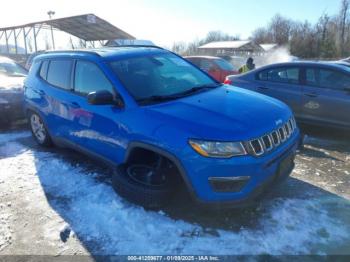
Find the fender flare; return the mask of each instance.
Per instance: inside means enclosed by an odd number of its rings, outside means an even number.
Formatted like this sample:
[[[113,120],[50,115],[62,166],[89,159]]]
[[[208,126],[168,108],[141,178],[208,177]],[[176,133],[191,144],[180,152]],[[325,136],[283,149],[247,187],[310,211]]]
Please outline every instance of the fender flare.
[[[124,163],[128,163],[127,162],[133,150],[138,148],[147,150],[152,151],[156,153],[169,159],[177,168],[182,178],[185,183],[187,189],[191,196],[194,200],[198,200],[198,199],[195,192],[191,182],[190,181],[187,175],[186,171],[181,162],[177,157],[168,151],[161,148],[157,146],[143,142],[135,141],[131,142],[130,142],[126,151],[124,159]]]

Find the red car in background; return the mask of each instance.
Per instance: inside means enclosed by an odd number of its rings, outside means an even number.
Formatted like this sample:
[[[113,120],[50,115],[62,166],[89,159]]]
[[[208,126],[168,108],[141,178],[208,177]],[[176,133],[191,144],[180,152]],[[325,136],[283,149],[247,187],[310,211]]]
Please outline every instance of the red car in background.
[[[188,56],[184,58],[186,59],[197,66],[201,69],[206,72],[218,81],[223,83],[225,80],[226,76],[231,75],[238,74],[238,70],[234,68],[234,66],[222,58],[210,56]]]

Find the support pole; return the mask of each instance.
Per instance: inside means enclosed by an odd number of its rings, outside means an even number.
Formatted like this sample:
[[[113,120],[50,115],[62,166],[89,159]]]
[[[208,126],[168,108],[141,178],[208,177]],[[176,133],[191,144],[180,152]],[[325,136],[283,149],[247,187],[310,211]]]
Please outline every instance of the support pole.
[[[37,51],[37,46],[36,35],[37,37],[36,31],[34,25],[33,28],[31,29],[33,29],[34,43],[34,49],[36,53]]]
[[[52,24],[50,27],[51,27],[51,32],[52,46],[53,50],[55,50],[55,44],[53,30]]]
[[[15,54],[18,54],[17,37],[16,31],[14,28],[13,33],[14,31],[14,36],[15,50]]]
[[[28,54],[27,43],[27,35],[24,27],[23,29],[23,36],[24,42],[25,52],[26,56]]]
[[[9,50],[8,39],[7,31],[5,29],[4,33],[5,31],[6,46],[7,53],[9,54]]]

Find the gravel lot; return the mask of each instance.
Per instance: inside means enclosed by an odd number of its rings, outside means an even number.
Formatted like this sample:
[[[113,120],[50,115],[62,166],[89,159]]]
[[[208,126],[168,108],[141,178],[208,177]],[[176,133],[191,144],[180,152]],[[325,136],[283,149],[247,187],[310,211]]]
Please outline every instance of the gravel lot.
[[[300,254],[350,254],[350,138],[331,134],[338,139],[331,139],[323,134],[312,135],[306,139],[306,146],[298,155],[294,172],[287,182],[271,191],[258,205],[244,209],[218,211],[201,209],[190,202],[185,194],[180,193],[169,208],[158,212],[147,211],[142,208],[131,204],[116,195],[110,186],[109,170],[79,154],[68,150],[54,148],[49,150],[45,150],[36,146],[28,131],[17,127],[13,130],[0,130],[0,255],[61,255],[82,254],[91,255],[134,254]]]

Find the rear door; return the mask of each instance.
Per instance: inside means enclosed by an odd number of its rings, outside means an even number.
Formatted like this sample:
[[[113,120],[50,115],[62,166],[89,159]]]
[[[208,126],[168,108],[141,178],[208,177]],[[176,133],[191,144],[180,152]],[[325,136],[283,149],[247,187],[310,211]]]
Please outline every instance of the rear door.
[[[87,100],[87,95],[92,92],[104,90],[108,91],[116,96],[116,91],[111,82],[107,77],[98,64],[89,61],[81,60],[76,61],[73,80],[74,86],[74,93],[71,100],[71,104],[75,106],[71,109],[74,113],[74,128],[70,133],[70,139],[83,148],[101,157],[117,163],[122,159],[122,152],[125,145],[123,139],[125,136],[125,129],[120,120],[124,115],[124,110],[112,105],[90,105]]]
[[[320,67],[307,67],[305,70],[303,83],[302,110],[303,117],[308,121],[312,123],[313,122],[321,124],[327,124],[339,126],[350,126],[350,74],[334,68]]]
[[[301,94],[300,71],[300,67],[296,66],[292,66],[288,67],[281,67],[271,68],[261,71],[256,74],[256,82],[257,86],[256,91],[275,98],[284,102],[291,107],[296,117],[299,117],[301,113]]]
[[[45,88],[37,90],[41,96],[46,97],[45,101],[46,105],[42,105],[46,119],[47,124],[53,136],[62,137],[67,138],[71,128],[72,120],[72,115],[70,111],[69,100],[72,91],[71,80],[71,73],[73,62],[71,59],[54,59],[46,60],[42,63],[40,71],[40,76],[45,82]]]

